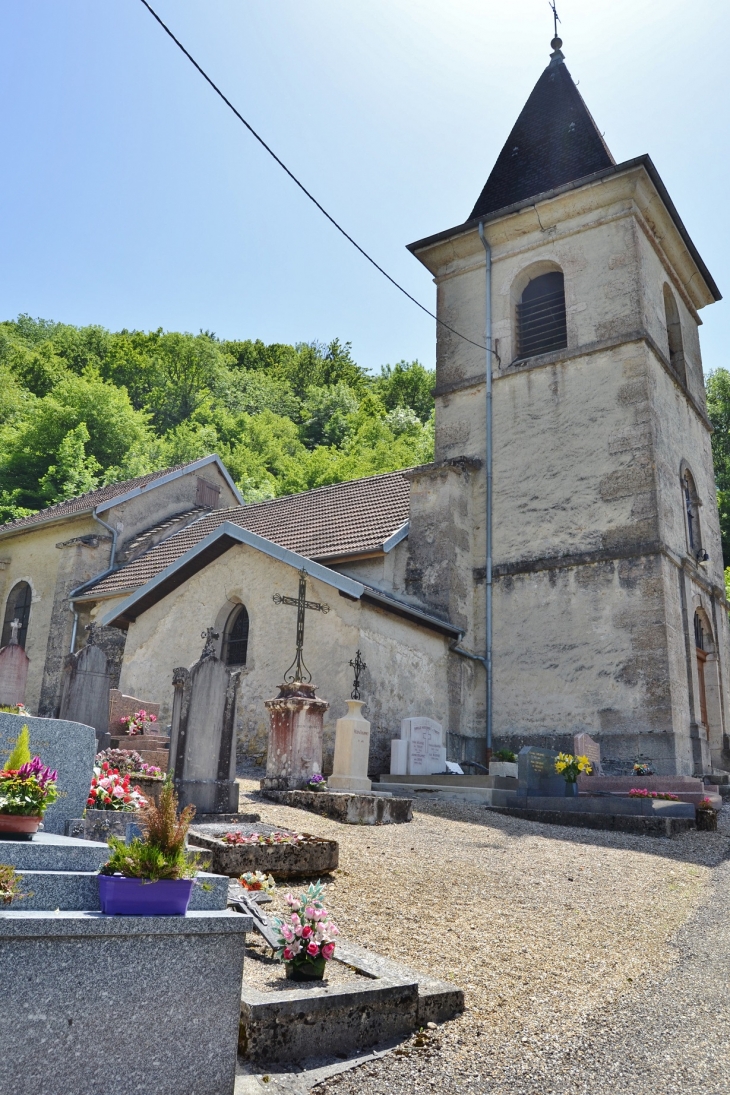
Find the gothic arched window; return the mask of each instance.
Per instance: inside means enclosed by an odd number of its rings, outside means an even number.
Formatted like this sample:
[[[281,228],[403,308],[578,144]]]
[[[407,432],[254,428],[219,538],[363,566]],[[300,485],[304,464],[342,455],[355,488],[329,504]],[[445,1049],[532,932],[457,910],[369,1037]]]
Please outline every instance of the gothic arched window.
[[[16,619],[20,621],[20,628],[18,632],[18,643],[21,647],[25,648],[32,598],[32,591],[30,585],[26,582],[21,581],[15,585],[8,596],[0,644],[3,647],[7,645],[11,636],[11,623]]]
[[[680,316],[675,298],[669,286],[665,284],[663,288],[663,292],[670,365],[686,383],[686,374]]]
[[[534,278],[527,285],[517,306],[518,328],[518,358],[527,358],[567,347],[567,331],[563,272],[553,271]]]
[[[242,666],[246,664],[249,633],[249,615],[244,605],[239,605],[230,615],[225,627],[223,649],[223,659],[226,665],[233,666]]]
[[[691,553],[696,556],[701,550],[701,540],[699,518],[699,502],[693,477],[687,469],[682,477],[682,485],[687,525],[687,536]]]

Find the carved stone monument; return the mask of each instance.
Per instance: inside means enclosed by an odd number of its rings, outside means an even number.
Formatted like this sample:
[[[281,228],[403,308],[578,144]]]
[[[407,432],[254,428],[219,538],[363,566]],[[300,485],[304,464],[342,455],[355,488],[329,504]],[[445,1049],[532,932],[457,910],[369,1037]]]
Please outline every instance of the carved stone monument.
[[[443,744],[443,729],[440,723],[432,719],[424,717],[413,717],[402,720],[400,739],[394,739],[391,743],[391,775],[420,775],[425,776],[446,772],[446,749]]]
[[[11,622],[11,636],[7,646],[0,650],[0,706],[15,706],[24,702],[29,663],[29,659],[24,650],[18,643],[18,635],[21,625],[20,620],[16,619]]]
[[[201,634],[206,640],[200,659],[189,670],[183,667],[174,670],[173,677],[174,690],[170,747],[170,766],[181,806],[193,803],[199,813],[228,813],[238,811],[238,786],[235,780],[236,753],[234,735],[235,709],[240,670],[230,670],[215,654],[215,641],[218,637],[211,627]]]
[[[337,720],[333,768],[333,773],[328,779],[328,788],[336,791],[359,792],[371,792],[372,784],[367,774],[368,770],[370,739],[370,723],[362,717],[361,711],[364,704],[360,697],[360,678],[367,665],[362,659],[359,648],[354,659],[349,664],[356,670],[351,698],[348,702],[348,715]]]
[[[108,743],[109,691],[112,679],[112,668],[106,655],[100,647],[96,645],[95,625],[87,625],[88,637],[87,645],[78,652],[66,656],[59,718],[94,726],[100,748]]]
[[[574,754],[577,756],[586,756],[590,762],[592,767],[592,775],[602,776],[600,743],[596,741],[586,733],[574,734]]]

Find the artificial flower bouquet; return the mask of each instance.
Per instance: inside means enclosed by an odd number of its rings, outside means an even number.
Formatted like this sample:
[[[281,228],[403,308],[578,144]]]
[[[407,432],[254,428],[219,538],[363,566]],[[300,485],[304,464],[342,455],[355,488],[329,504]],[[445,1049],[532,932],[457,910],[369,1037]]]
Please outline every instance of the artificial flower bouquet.
[[[120,774],[126,774],[161,780],[165,778],[161,769],[157,766],[147,764],[136,750],[119,749],[109,748],[97,754],[95,760],[96,764],[100,766],[106,761],[113,768],[117,769]]]
[[[137,786],[132,788],[129,773],[122,774],[106,760],[94,767],[91,785],[87,802],[87,809],[115,811],[134,811],[146,807],[148,803]]]
[[[296,844],[302,841],[303,837],[298,834],[281,832],[277,831],[267,834],[261,834],[257,832],[245,834],[237,830],[224,833],[219,839],[224,843],[230,845],[267,845]]]
[[[654,775],[653,767],[647,762],[636,761],[633,766],[633,772],[635,776],[641,776],[645,777]]]
[[[670,792],[664,792],[650,791],[647,789],[634,788],[629,791],[629,797],[649,799],[654,799],[676,801],[680,801],[679,796]]]
[[[336,938],[339,930],[322,902],[323,884],[319,881],[312,884],[299,898],[287,893],[285,900],[291,911],[287,918],[272,918],[272,923],[279,936],[279,946],[275,955],[287,965],[287,976],[295,980],[321,979],[324,975],[325,965],[334,955]]]
[[[581,755],[573,755],[560,752],[555,761],[555,769],[558,774],[562,774],[567,783],[576,783],[579,774],[591,775],[593,770],[590,762],[587,756]]]
[[[146,723],[156,723],[157,717],[153,714],[147,713],[145,709],[141,709],[133,715],[123,716],[119,720],[122,725],[126,726],[126,732],[132,736],[143,735]]]
[[[318,792],[324,791],[327,789],[326,778],[320,773],[315,773],[310,778],[307,785],[307,790]]]
[[[0,815],[8,815],[37,818],[40,820],[46,810],[58,797],[57,784],[58,772],[44,765],[38,756],[31,757],[28,726],[23,726],[15,746],[0,774]]]
[[[239,882],[243,888],[249,891],[262,892],[269,894],[273,894],[276,889],[276,884],[271,874],[267,875],[260,871],[253,872],[246,872],[239,877]]]

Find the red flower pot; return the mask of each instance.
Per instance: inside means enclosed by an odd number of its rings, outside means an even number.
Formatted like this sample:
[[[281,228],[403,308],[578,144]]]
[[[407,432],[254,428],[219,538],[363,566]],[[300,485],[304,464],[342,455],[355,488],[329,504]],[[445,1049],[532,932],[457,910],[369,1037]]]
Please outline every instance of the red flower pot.
[[[6,814],[0,813],[0,836],[23,835],[31,836],[36,833],[42,820],[42,815],[34,816]]]
[[[109,915],[184,916],[187,910],[195,879],[161,880],[155,881],[99,874],[98,879],[101,911]]]

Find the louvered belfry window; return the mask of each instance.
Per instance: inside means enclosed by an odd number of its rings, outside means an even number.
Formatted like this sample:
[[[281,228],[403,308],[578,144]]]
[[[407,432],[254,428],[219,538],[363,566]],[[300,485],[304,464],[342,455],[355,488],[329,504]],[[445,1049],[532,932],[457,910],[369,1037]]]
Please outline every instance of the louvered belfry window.
[[[527,358],[565,348],[567,344],[567,335],[564,284],[564,275],[560,272],[552,272],[532,279],[524,290],[521,301],[517,306],[518,320],[518,358]]]

